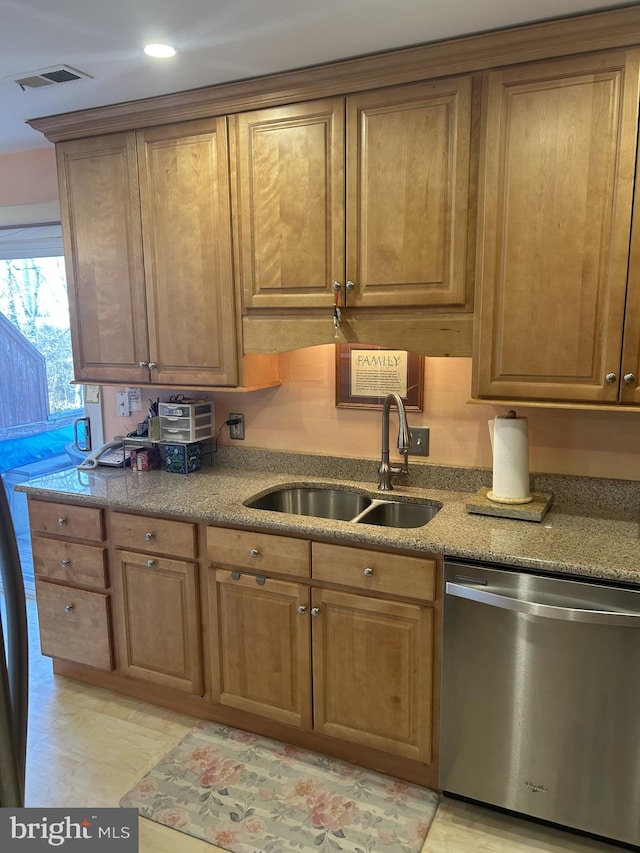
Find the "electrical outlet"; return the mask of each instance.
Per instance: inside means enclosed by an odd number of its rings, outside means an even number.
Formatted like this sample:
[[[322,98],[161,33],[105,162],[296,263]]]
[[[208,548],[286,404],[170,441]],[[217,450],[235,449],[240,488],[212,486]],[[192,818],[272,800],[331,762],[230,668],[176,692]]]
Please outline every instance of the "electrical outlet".
[[[429,456],[429,427],[421,427],[419,428],[410,428],[411,438],[411,445],[409,451],[409,455],[425,456]]]
[[[118,415],[122,417],[126,417],[130,415],[130,410],[128,394],[127,392],[118,392],[116,395]]]
[[[229,429],[229,434],[231,439],[240,440],[245,440],[245,434],[244,415],[236,413],[236,414],[233,413],[228,415],[228,420],[238,420],[239,422],[234,424],[230,424]]]

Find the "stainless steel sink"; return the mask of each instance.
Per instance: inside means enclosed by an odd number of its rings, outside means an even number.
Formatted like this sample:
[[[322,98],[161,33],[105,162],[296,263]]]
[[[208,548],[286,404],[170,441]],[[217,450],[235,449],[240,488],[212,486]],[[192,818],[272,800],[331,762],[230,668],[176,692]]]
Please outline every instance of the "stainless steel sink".
[[[365,495],[352,491],[330,488],[296,487],[287,487],[269,493],[248,502],[248,507],[315,517],[348,521],[361,513],[365,508],[371,504],[371,500]]]
[[[382,526],[406,528],[422,526],[430,521],[441,508],[441,504],[431,503],[374,499],[355,491],[347,489],[302,486],[298,487],[283,487],[248,501],[245,506],[252,508],[322,518]]]
[[[410,528],[423,526],[435,516],[441,507],[433,504],[375,500],[373,504],[361,517],[356,519],[358,523],[392,527]]]

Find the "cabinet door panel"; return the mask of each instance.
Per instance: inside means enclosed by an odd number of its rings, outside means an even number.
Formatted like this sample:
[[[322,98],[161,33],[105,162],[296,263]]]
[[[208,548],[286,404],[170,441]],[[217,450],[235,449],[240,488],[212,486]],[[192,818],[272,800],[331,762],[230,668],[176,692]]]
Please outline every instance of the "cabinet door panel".
[[[433,611],[427,607],[326,590],[313,590],[312,604],[320,611],[312,620],[314,696],[314,730],[319,732],[424,762],[431,761],[433,643]]]
[[[333,302],[332,282],[335,278],[344,284],[344,171],[343,166],[344,100],[334,99],[239,114],[231,118],[232,161],[235,172],[233,185],[235,226],[237,231],[238,267],[245,308],[332,306]]]
[[[309,588],[292,582],[261,578],[259,584],[254,576],[244,574],[234,579],[231,572],[210,569],[208,578],[212,652],[212,697],[215,702],[265,716],[283,723],[306,729],[311,728],[311,713],[309,597]],[[305,612],[299,613],[298,607],[305,607]]]
[[[471,120],[471,78],[463,77],[445,81],[399,87],[350,96],[347,100],[347,277],[355,282],[355,295],[347,293],[347,305],[363,306],[468,305],[470,298],[467,286],[467,257],[469,202]]]
[[[113,569],[118,621],[119,670],[128,675],[202,696],[202,674],[199,609],[195,564],[158,557],[147,559],[145,555],[116,550]]]
[[[623,345],[621,368],[620,399],[622,403],[640,405],[640,179],[640,150],[639,148],[636,175],[634,206],[635,214],[631,239]]]
[[[480,188],[480,301],[477,319],[474,391],[478,396],[585,401],[617,401],[638,116],[639,51],[629,51],[568,60],[532,64],[489,73],[486,78]],[[604,380],[609,372],[617,377],[612,383]]]
[[[158,366],[151,371],[152,381],[167,383],[237,385],[236,329],[234,309],[226,119],[220,118],[172,125],[142,131],[137,134],[138,144],[146,284],[150,339],[150,360]]]
[[[56,147],[74,359],[74,373],[77,380],[144,382],[148,380],[148,370],[139,366],[141,361],[148,362],[148,347],[135,140],[134,134],[114,134],[102,137],[60,143]]]

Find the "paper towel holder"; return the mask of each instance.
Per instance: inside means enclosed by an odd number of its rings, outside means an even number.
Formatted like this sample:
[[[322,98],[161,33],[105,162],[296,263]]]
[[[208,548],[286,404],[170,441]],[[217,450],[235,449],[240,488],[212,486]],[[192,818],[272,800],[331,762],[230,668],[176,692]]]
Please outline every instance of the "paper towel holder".
[[[507,505],[523,505],[533,502],[533,497],[528,482],[529,478],[528,461],[528,448],[527,446],[525,464],[527,476],[527,493],[519,496],[498,495],[493,489],[487,491],[486,497],[493,503]],[[510,409],[505,415],[499,415],[497,419],[504,420],[514,420],[518,419],[517,413],[514,409]],[[494,454],[494,489],[496,484],[495,453]],[[493,441],[494,437],[491,427],[492,422],[490,422],[490,430],[493,448]],[[524,419],[525,423],[526,430],[526,419]]]

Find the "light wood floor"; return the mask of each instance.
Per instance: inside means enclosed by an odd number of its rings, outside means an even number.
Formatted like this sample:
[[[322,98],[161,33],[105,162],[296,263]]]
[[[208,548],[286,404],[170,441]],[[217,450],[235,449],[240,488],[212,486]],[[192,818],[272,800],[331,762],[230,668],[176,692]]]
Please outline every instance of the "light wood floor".
[[[49,660],[39,655],[34,603],[30,600],[31,679],[26,805],[34,807],[115,807],[123,794],[193,727],[195,722],[192,718],[61,677],[53,677]],[[440,806],[422,853],[592,853],[596,851],[620,853],[620,848],[584,839],[575,835],[542,827],[527,821],[513,819],[488,810],[446,799]],[[140,853],[214,853],[218,848],[142,818],[140,824]]]

